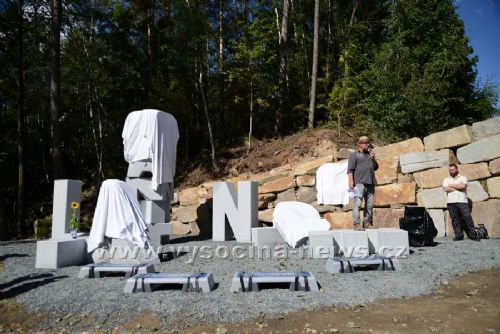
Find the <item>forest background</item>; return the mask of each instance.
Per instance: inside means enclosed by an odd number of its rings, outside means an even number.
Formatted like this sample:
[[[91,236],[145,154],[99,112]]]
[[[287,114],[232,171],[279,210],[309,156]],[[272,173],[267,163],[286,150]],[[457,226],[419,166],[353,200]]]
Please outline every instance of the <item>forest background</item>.
[[[121,132],[126,115],[133,110],[155,108],[171,113],[177,119],[181,135],[178,147],[178,170],[186,170],[201,162],[210,166],[211,178],[217,176],[219,155],[227,147],[243,145],[250,151],[255,140],[281,137],[311,128],[331,127],[340,133],[347,131],[355,136],[365,134],[387,141],[419,137],[457,125],[485,119],[497,113],[498,88],[491,82],[478,82],[476,66],[477,62],[453,0],[241,0],[135,0],[131,1],[95,0],[0,0],[0,182],[0,240],[32,235],[34,220],[49,214],[53,180],[63,178],[82,179],[87,187],[94,187],[106,178],[123,178],[127,166],[123,159]]]

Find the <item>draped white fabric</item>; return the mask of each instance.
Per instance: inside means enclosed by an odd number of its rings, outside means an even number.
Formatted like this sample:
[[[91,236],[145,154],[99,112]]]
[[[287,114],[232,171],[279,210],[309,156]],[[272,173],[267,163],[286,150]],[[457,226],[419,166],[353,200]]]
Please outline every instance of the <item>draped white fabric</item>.
[[[176,163],[176,152],[179,133],[177,122],[171,114],[161,111],[153,109],[145,109],[132,112],[127,116],[123,130],[122,135],[124,147],[124,158],[129,163],[147,159],[151,159],[152,163],[152,189],[157,190],[159,185],[165,183],[172,183],[175,175]]]
[[[315,208],[308,204],[300,202],[281,202],[276,207],[273,213],[273,224],[277,229],[287,243],[292,247],[296,247],[302,239],[308,237],[310,231],[322,231],[329,230],[330,226],[329,222],[321,218],[318,211]]]
[[[121,239],[125,239],[142,248],[148,243],[147,227],[138,202],[136,192],[128,185],[122,181],[114,179],[104,180],[101,186],[88,242],[88,252],[90,253],[102,243],[106,237]]]
[[[316,173],[317,203],[327,205],[347,205],[349,201],[348,187],[347,160],[336,163],[326,163],[319,167]]]

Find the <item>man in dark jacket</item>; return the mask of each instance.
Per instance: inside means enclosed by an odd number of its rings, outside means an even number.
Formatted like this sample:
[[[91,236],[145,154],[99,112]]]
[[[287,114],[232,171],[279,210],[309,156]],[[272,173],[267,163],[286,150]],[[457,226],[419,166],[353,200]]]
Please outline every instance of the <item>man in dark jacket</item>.
[[[370,142],[368,136],[361,136],[358,141],[358,151],[350,153],[348,161],[349,190],[355,192],[353,214],[354,229],[359,230],[364,230],[364,228],[369,226],[372,218],[375,189],[375,172],[378,168],[378,163],[376,162],[374,154],[370,147]],[[359,210],[361,206],[363,198],[365,202],[364,209],[363,225],[360,224]]]

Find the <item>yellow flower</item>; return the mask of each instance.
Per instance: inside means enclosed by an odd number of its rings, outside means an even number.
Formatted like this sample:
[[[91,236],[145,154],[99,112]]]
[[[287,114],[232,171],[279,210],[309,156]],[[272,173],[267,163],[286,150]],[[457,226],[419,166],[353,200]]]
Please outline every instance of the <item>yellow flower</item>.
[[[72,209],[78,209],[80,205],[79,204],[78,202],[74,201],[70,203],[72,204],[70,205]]]

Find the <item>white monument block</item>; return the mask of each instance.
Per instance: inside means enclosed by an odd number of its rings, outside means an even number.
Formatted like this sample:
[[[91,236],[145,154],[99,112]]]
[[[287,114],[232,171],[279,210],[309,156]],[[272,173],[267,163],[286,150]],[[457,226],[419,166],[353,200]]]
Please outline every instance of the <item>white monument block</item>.
[[[87,251],[87,237],[80,237],[76,239],[72,239],[69,234],[65,237],[56,239],[42,240],[37,242],[36,259],[35,268],[46,269],[56,269],[64,266],[79,265],[88,263],[90,260]]]
[[[55,180],[54,183],[53,206],[52,223],[52,238],[64,238],[67,233],[69,233],[69,220],[73,213],[73,210],[70,205],[73,201],[80,203],[81,201],[81,194],[82,182],[78,180]],[[76,211],[76,216],[79,222],[80,218],[80,211],[79,207]]]
[[[335,256],[335,247],[333,231],[331,229],[326,231],[309,231],[309,246],[312,251],[312,258],[327,258]]]
[[[281,235],[278,230],[274,227],[257,227],[252,229],[252,241],[253,245],[259,246],[266,245],[273,245],[282,243],[286,243],[286,242]]]
[[[395,228],[382,228],[378,229],[370,229],[366,230],[368,236],[370,253],[373,253],[381,256],[390,257],[405,257],[409,255],[409,245],[408,232],[404,230]]]
[[[215,182],[213,185],[213,215],[212,219],[213,229],[213,241],[225,241],[229,240],[234,236],[238,242],[251,242],[252,227],[258,227],[258,183],[250,181],[243,181],[238,183],[238,191],[236,191],[233,183],[227,182]]]
[[[344,257],[365,257],[369,255],[369,251],[368,238],[366,231],[357,231],[350,229],[341,229],[337,230],[332,230],[333,237],[335,250],[338,254],[343,253]]]

